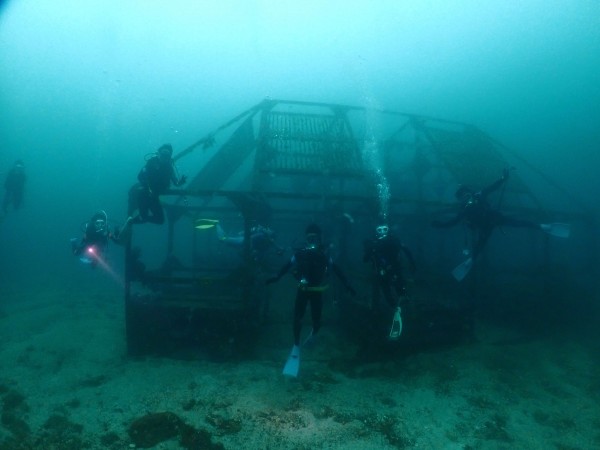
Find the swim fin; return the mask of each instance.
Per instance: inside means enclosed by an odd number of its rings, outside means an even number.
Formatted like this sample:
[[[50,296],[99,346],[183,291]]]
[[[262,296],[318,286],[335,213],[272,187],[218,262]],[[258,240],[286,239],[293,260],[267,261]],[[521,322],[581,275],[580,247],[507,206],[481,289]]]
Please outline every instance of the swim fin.
[[[457,266],[453,269],[452,274],[456,280],[460,282],[464,279],[471,269],[473,264],[473,259],[470,257],[463,262]]]
[[[219,222],[218,220],[214,219],[196,219],[194,226],[196,229],[201,230],[209,229],[215,227]]]
[[[293,377],[293,378],[297,377],[299,371],[300,357],[300,346],[294,345],[290,354],[287,360],[283,370],[283,375],[289,377]]]
[[[392,324],[389,335],[389,339],[392,340],[396,340],[400,337],[402,330],[401,308],[398,306],[396,310],[394,315]]]
[[[553,236],[564,238],[568,238],[570,235],[570,224],[560,223],[552,223],[548,224],[540,224],[540,229],[545,232]]]

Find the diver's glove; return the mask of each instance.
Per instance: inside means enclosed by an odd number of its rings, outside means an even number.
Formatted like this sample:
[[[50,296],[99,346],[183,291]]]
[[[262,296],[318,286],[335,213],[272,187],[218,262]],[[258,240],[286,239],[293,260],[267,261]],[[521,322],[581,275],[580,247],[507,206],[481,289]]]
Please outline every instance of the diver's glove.
[[[186,183],[187,179],[187,176],[186,175],[182,175],[179,181],[178,186],[180,186]]]
[[[204,139],[204,141],[202,147],[203,149],[207,149],[211,147],[215,144],[215,140],[214,136],[211,135]]]
[[[504,168],[503,171],[502,178],[503,180],[507,180],[509,177],[509,170],[508,168]]]

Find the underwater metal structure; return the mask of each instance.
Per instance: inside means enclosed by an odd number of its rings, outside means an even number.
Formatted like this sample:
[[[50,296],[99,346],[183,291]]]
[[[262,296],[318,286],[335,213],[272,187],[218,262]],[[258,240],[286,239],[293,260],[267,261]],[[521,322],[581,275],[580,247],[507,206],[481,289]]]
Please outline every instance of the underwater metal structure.
[[[266,269],[254,259],[250,243],[251,228],[257,223],[270,226],[285,236],[299,235],[308,221],[320,222],[335,240],[337,256],[351,274],[366,270],[353,264],[361,250],[360,242],[380,220],[397,225],[405,241],[413,250],[427,281],[417,286],[423,297],[439,299],[444,288],[457,291],[460,298],[477,292],[477,279],[458,288],[448,275],[452,259],[463,244],[449,245],[444,233],[428,228],[433,215],[453,209],[456,183],[484,186],[497,178],[505,167],[517,166],[498,201],[503,210],[539,221],[566,221],[593,228],[594,217],[561,187],[474,125],[406,113],[341,105],[267,99],[245,111],[179,153],[174,157],[196,172],[184,189],[171,189],[162,199],[167,215],[166,251],[159,267],[146,270],[140,256],[161,242],[156,231],[148,238],[138,225],[126,251],[125,307],[128,348],[133,355],[150,351],[171,351],[185,342],[213,347],[219,355],[236,345],[248,345],[260,322],[266,296],[262,281]],[[196,219],[217,216],[222,223],[239,221],[245,239],[241,256],[233,261],[214,257],[219,240],[194,228]],[[540,236],[530,247],[531,261],[517,269],[510,263],[510,270],[525,273],[552,259],[552,243]],[[588,243],[589,254],[581,255],[584,266],[597,268],[596,253]],[[552,191],[551,202],[537,193]],[[530,180],[536,180],[538,188],[530,188]]]

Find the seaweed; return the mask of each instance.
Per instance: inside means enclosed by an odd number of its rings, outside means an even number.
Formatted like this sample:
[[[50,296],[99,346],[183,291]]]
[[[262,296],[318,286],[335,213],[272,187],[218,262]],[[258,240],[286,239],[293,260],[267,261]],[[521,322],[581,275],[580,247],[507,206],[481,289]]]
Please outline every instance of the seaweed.
[[[35,438],[34,448],[59,448],[62,450],[77,450],[90,448],[90,443],[86,441],[82,438],[83,426],[72,422],[66,417],[61,415],[53,414],[47,419],[42,428],[40,435]]]
[[[164,441],[178,437],[180,445],[187,449],[194,450],[200,448],[210,450],[219,450],[223,449],[222,443],[212,443],[211,434],[205,430],[199,430],[187,424],[178,416],[171,412],[160,412],[158,413],[150,413],[133,421],[128,428],[128,433],[135,446],[141,448],[147,448],[155,446]]]
[[[183,425],[183,421],[176,414],[169,412],[161,412],[148,414],[133,421],[128,428],[128,433],[133,442],[137,447],[146,448],[154,446],[162,442],[178,436]]]
[[[224,446],[220,443],[213,443],[210,433],[205,430],[198,430],[189,425],[184,425],[181,430],[180,443],[183,448],[190,450],[195,450],[199,449],[208,450],[224,450]]]
[[[10,390],[4,395],[3,400],[3,411],[7,412],[11,412],[17,410],[24,412],[28,411],[29,407],[25,401],[25,397],[21,394],[13,390]]]
[[[124,448],[125,446],[118,434],[114,432],[109,432],[100,436],[100,442],[103,448]]]
[[[191,410],[198,404],[196,400],[192,398],[188,400],[182,404],[182,409],[185,411],[189,411]]]
[[[1,420],[2,425],[11,432],[13,436],[20,439],[24,439],[29,436],[31,432],[29,427],[27,423],[16,415],[12,413],[6,411],[2,413]]]

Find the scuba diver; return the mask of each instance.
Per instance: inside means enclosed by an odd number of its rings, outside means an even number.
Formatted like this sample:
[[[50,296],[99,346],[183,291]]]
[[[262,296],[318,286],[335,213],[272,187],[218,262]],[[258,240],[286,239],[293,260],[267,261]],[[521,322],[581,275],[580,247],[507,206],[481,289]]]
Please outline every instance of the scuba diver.
[[[108,219],[105,211],[101,210],[95,213],[83,226],[83,236],[79,242],[77,238],[72,238],[71,241],[73,255],[79,257],[80,261],[86,264],[91,264],[94,268],[97,264],[98,260],[102,255],[108,245],[109,239],[114,239],[108,228]]]
[[[252,256],[253,260],[259,263],[263,262],[270,249],[274,249],[278,255],[282,255],[284,251],[275,241],[275,233],[271,228],[258,224],[250,228],[250,239]],[[219,241],[227,245],[238,248],[243,248],[245,239],[244,232],[240,232],[237,236],[228,236],[218,221],[215,225],[216,232]]]
[[[188,178],[184,175],[179,177],[172,158],[173,150],[171,144],[164,144],[157,151],[148,158],[145,165],[140,171],[138,175],[138,182],[130,189],[129,196],[129,215],[132,216],[134,210],[138,209],[138,214],[126,223],[126,227],[133,223],[142,223],[149,222],[157,224],[164,224],[164,212],[159,197],[167,191],[172,183],[177,187],[183,185]]]
[[[284,251],[275,241],[275,231],[264,224],[270,223],[273,210],[261,193],[231,193],[227,196],[236,206],[239,209],[247,223],[252,224],[249,230],[250,248],[252,259],[256,262],[261,264],[265,262],[270,250],[275,250],[277,255],[282,255]],[[212,219],[200,218],[195,221],[195,228],[198,230],[206,230],[214,228],[219,241],[231,247],[240,249],[244,249],[245,238],[246,230],[243,230],[235,235],[227,234],[217,219]]]
[[[410,272],[414,274],[416,268],[413,256],[409,249],[394,236],[390,234],[388,225],[383,224],[376,227],[376,235],[374,239],[364,241],[363,245],[364,249],[363,262],[370,262],[374,272],[374,297],[378,299],[378,293],[382,293],[388,305],[393,308],[394,314],[389,335],[390,340],[395,340],[399,338],[402,331],[401,305],[408,297],[406,291],[406,285],[399,256],[402,251],[408,260]]]
[[[312,329],[304,343],[305,344],[313,343],[321,325],[322,302],[323,304],[322,294],[328,288],[327,277],[330,270],[334,272],[345,287],[352,295],[356,294],[339,267],[333,261],[326,251],[326,247],[322,243],[320,227],[315,224],[311,224],[305,229],[306,242],[304,247],[296,251],[289,262],[282,267],[276,276],[265,281],[268,285],[276,282],[291,269],[298,283],[294,309],[293,334],[294,344],[283,371],[283,375],[296,377],[299,369],[300,347],[300,338],[303,318],[308,304],[310,303],[312,322]]]
[[[5,193],[2,206],[4,214],[6,214],[11,204],[15,211],[19,209],[22,203],[26,177],[24,168],[24,164],[22,160],[17,160],[9,171],[5,180]]]
[[[465,253],[468,257],[465,261],[457,266],[452,272],[457,281],[461,281],[469,272],[475,260],[484,248],[494,228],[500,226],[521,227],[541,230],[551,235],[566,238],[570,235],[570,228],[568,224],[557,223],[547,224],[540,224],[533,222],[509,217],[492,208],[488,201],[488,196],[506,183],[509,177],[509,170],[505,168],[502,177],[484,189],[477,191],[470,187],[462,185],[458,187],[455,196],[460,203],[461,209],[455,217],[445,221],[436,220],[432,222],[432,226],[439,228],[451,227],[463,221],[466,223],[474,237],[471,249],[466,249]]]

